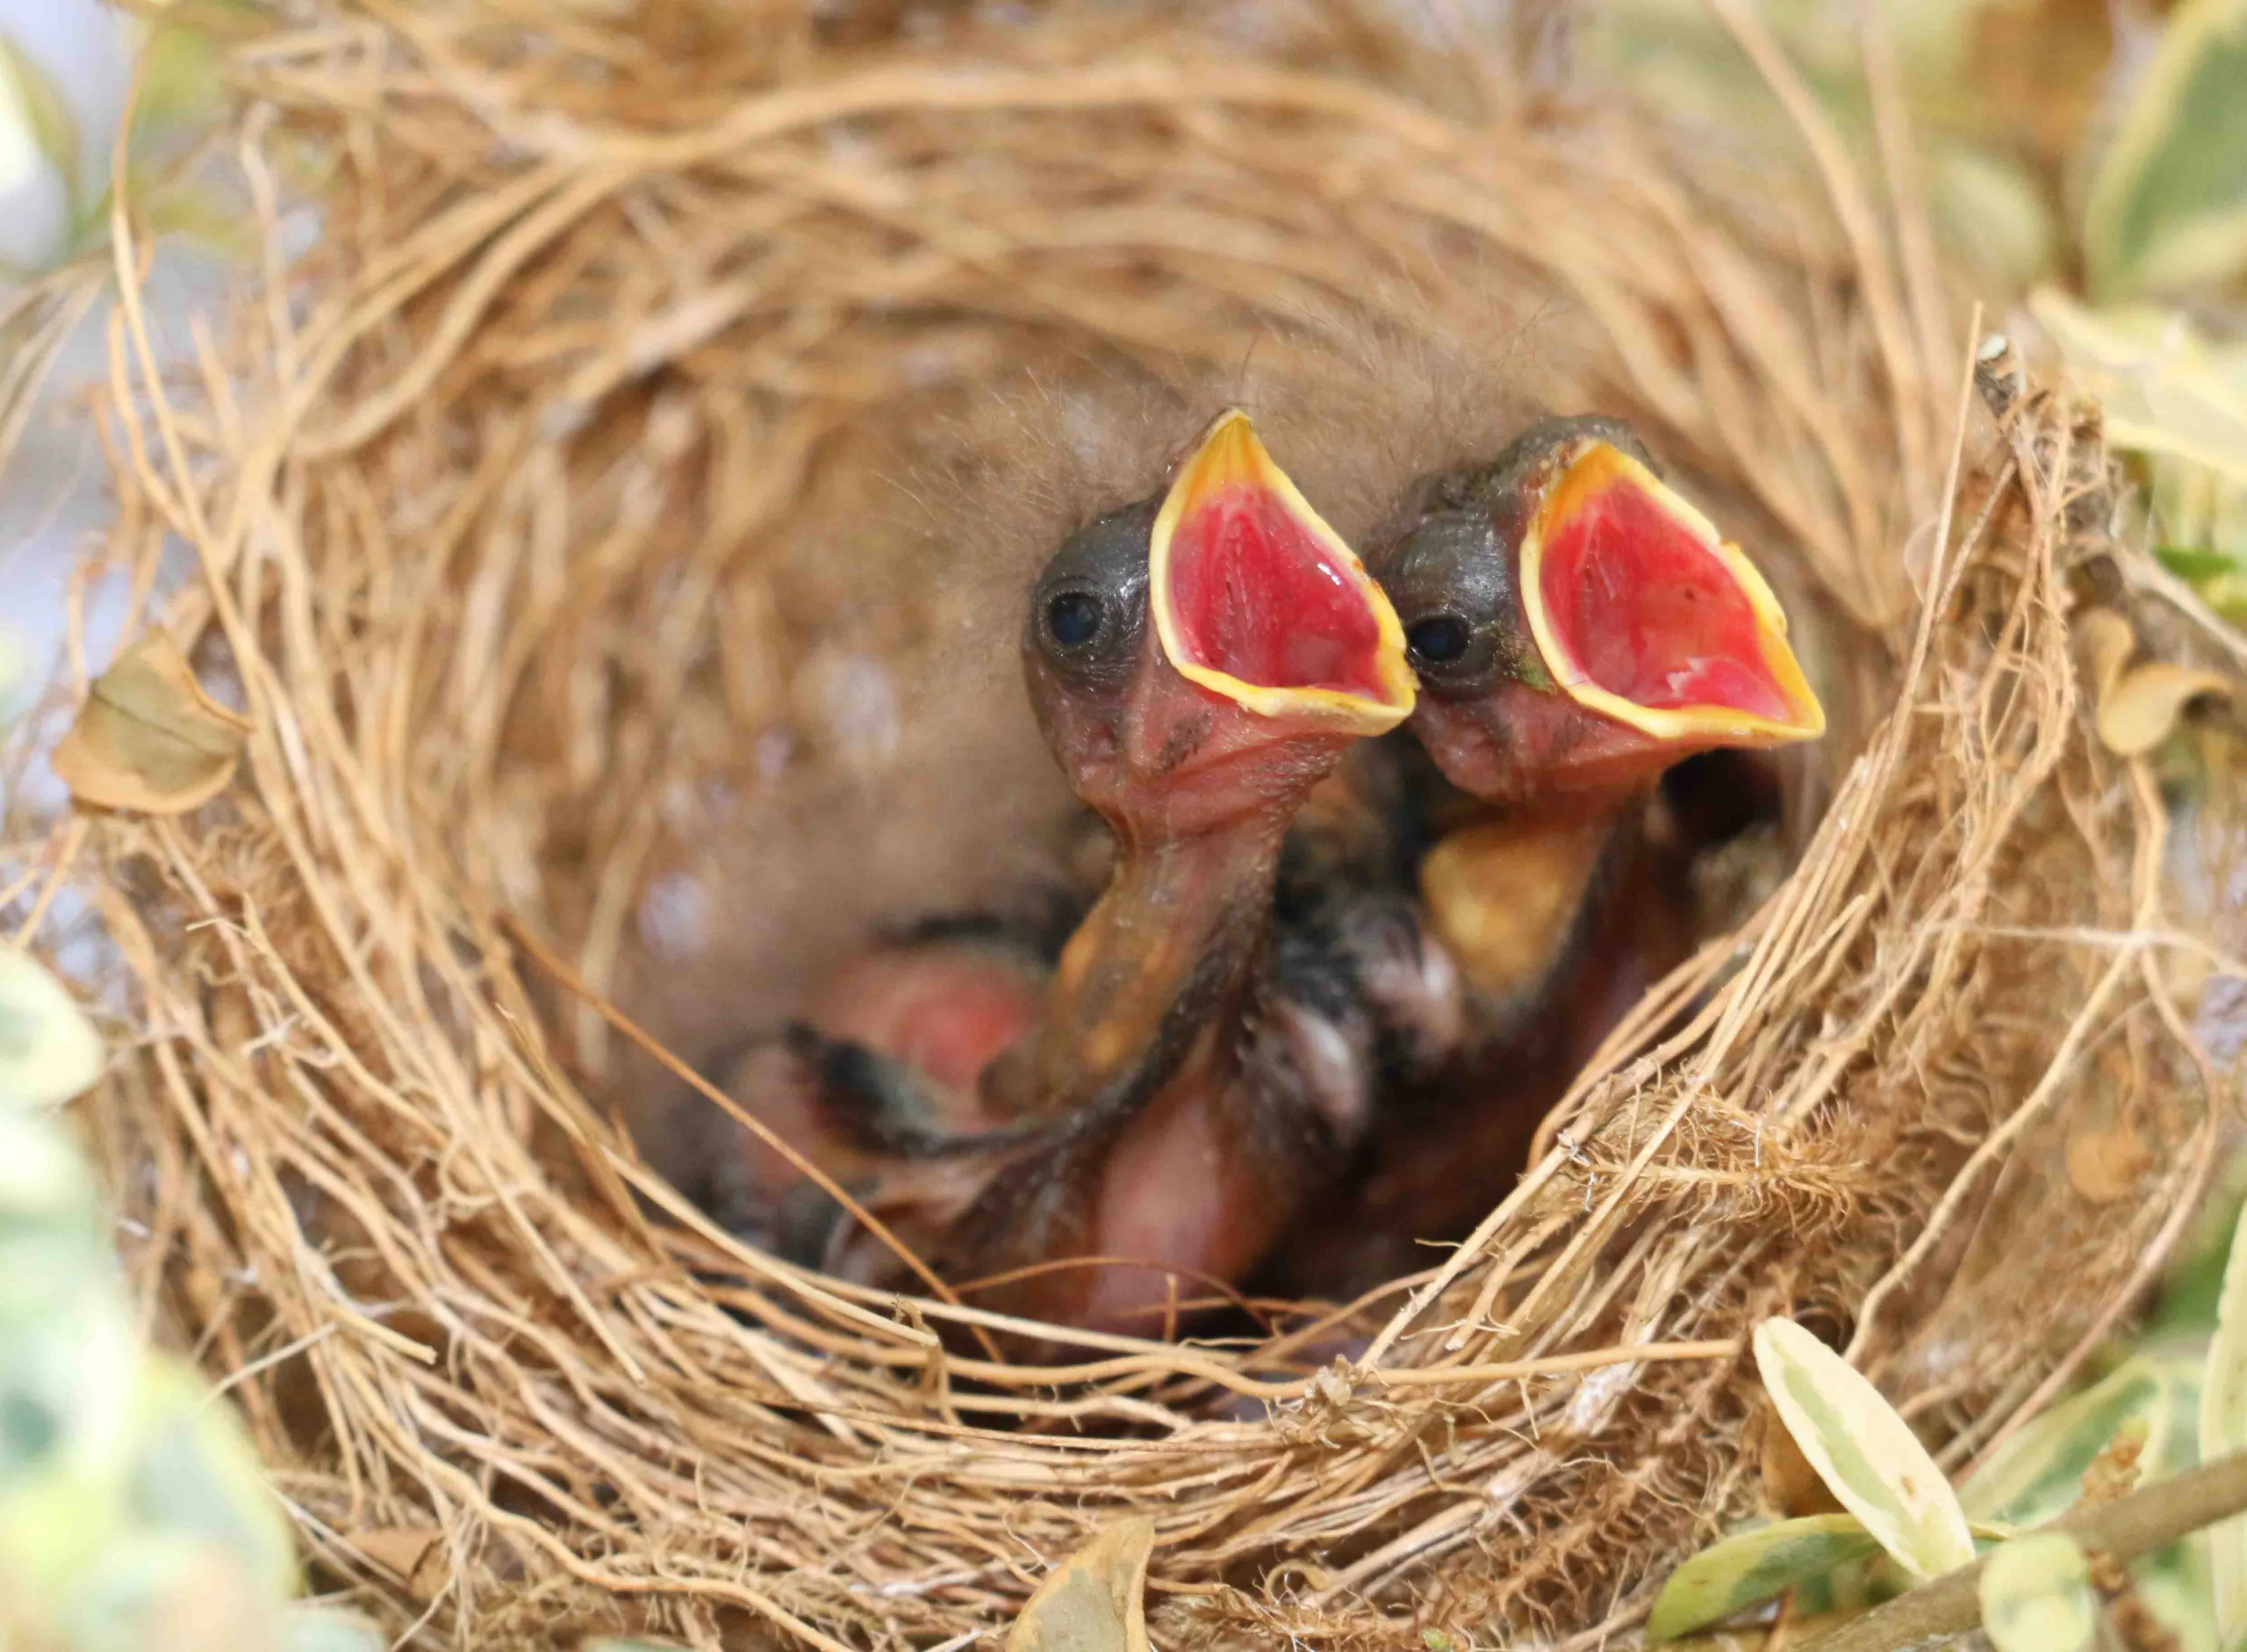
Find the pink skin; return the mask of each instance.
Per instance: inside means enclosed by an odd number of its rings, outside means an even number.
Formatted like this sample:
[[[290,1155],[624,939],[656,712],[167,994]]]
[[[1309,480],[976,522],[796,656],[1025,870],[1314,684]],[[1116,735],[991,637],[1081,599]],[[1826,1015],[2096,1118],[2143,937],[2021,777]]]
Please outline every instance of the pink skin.
[[[1585,807],[1619,808],[1685,757],[1727,743],[1714,735],[1701,742],[1658,738],[1580,705],[1556,691],[1507,679],[1473,700],[1447,700],[1425,695],[1416,709],[1411,728],[1447,779],[1475,797],[1498,803],[1554,802],[1554,793],[1573,794]]]
[[[1073,694],[1046,663],[1032,657],[1026,666],[1030,686],[1052,744],[1081,799],[1105,817],[1127,845],[1173,842],[1206,834],[1275,824],[1282,832],[1310,788],[1332,770],[1355,736],[1321,730],[1305,722],[1257,715],[1222,694],[1188,681],[1171,667],[1150,627],[1129,689],[1116,701]]]
[[[1041,973],[986,946],[963,943],[894,947],[854,959],[827,980],[800,1010],[801,1020],[829,1038],[851,1041],[897,1059],[933,1081],[932,1095],[947,1103],[945,1117],[930,1123],[959,1133],[991,1129],[1005,1122],[1002,1116],[982,1104],[979,1081],[991,1063],[1037,1026],[1047,988]]]
[[[1001,1126],[1005,1117],[988,1105],[980,1077],[996,1059],[1018,1044],[1036,1024],[1046,993],[1042,974],[994,946],[962,940],[903,945],[871,952],[848,962],[815,990],[800,1008],[798,1020],[826,1038],[854,1044],[903,1064],[931,1081],[924,1095],[931,1114],[915,1122],[930,1133],[971,1135]],[[879,1156],[831,1114],[812,1072],[785,1042],[754,1046],[728,1075],[728,1085],[784,1140],[844,1182],[858,1180],[878,1167]],[[751,1134],[739,1138],[738,1196],[770,1208],[802,1179],[788,1158]]]
[[[966,1136],[1007,1124],[1009,1110],[978,1078],[1016,1046],[1030,1064],[1030,1088],[1058,1113],[1082,1105],[1140,1060],[1192,974],[1217,951],[1240,954],[1238,978],[1211,995],[1203,1032],[1171,1079],[1121,1124],[1106,1154],[1073,1167],[1080,1185],[1047,1222],[1003,1228],[996,1242],[947,1252],[960,1195],[976,1185],[956,1164],[906,1167],[871,1196],[949,1276],[963,1281],[1063,1256],[1131,1258],[1146,1266],[1092,1265],[1047,1273],[979,1299],[1052,1322],[1124,1330],[1156,1329],[1166,1301],[1206,1296],[1205,1280],[1235,1278],[1251,1268],[1292,1217],[1298,1191],[1257,1164],[1243,1139],[1259,1097],[1234,1038],[1252,989],[1247,973],[1282,838],[1300,800],[1337,761],[1348,738],[1259,717],[1171,672],[1149,633],[1146,655],[1118,715],[1073,720],[1055,738],[1079,741],[1080,791],[1108,815],[1123,844],[1113,883],[1071,939],[1052,983],[1040,983],[973,945],[892,949],[852,960],[806,1003],[802,1019],[822,1031],[899,1059],[930,1080],[931,1127]],[[809,1091],[774,1084],[759,1104],[766,1122],[835,1172],[882,1168],[828,1135]],[[793,1176],[778,1155],[760,1155],[757,1165],[777,1187]],[[1331,1122],[1347,1131],[1362,1120],[1339,1116]]]
[[[1305,794],[1338,762],[1349,737],[1257,716],[1172,672],[1149,633],[1141,667],[1114,715],[1080,715],[1077,700],[1056,693],[1042,703],[1081,796],[1108,816],[1120,840],[1116,878],[1066,947],[1030,1052],[1036,1093],[1073,1098],[1057,1113],[1097,1104],[1104,1088],[1138,1070],[1189,989],[1207,995],[1195,1016],[1200,1030],[1168,1078],[1122,1120],[1106,1152],[1068,1162],[1075,1184],[1042,1221],[1011,1222],[966,1253],[947,1253],[942,1234],[926,1241],[947,1276],[969,1279],[1070,1256],[1130,1258],[1145,1266],[1092,1265],[1046,1271],[978,1299],[1052,1323],[1134,1331],[1157,1330],[1174,1270],[1181,1299],[1207,1295],[1206,1279],[1234,1279],[1252,1267],[1293,1218],[1305,1189],[1248,1150],[1259,1110],[1289,1102],[1261,1092],[1237,1032],[1249,1018],[1281,840]]]
[[[1066,947],[1036,1049],[1041,1094],[1083,1098],[1140,1052],[1191,975],[1270,887],[1281,842],[1304,796],[1338,762],[1350,738],[1258,716],[1171,670],[1150,629],[1131,687],[1119,704],[1084,704],[1032,664],[1030,684],[1080,796],[1105,817],[1116,833],[1119,851],[1113,881]]]
[[[1197,1276],[1227,1278],[1254,1261],[1268,1235],[1227,1218],[1255,1194],[1222,1124],[1223,1097],[1189,1074],[1173,1082],[1122,1137],[1100,1176],[1086,1248],[1090,1254],[1136,1258],[1147,1267],[1102,1266],[1083,1276],[1083,1295],[1069,1316],[1079,1323],[1117,1329],[1151,1329],[1146,1310],[1161,1306],[1170,1290],[1170,1269],[1181,1273],[1176,1296],[1188,1300],[1203,1294]]]
[[[1144,1332],[1158,1330],[1174,1303],[1209,1295],[1209,1282],[1238,1280],[1251,1271],[1299,1216],[1317,1182],[1281,1144],[1316,1120],[1345,1143],[1360,1139],[1371,1120],[1368,1069],[1332,1027],[1298,1006],[1267,1002],[1258,1010],[1266,1040],[1259,1059],[1243,1062],[1238,1045],[1194,1058],[1124,1134],[1102,1170],[1089,1245],[1092,1253],[1137,1259],[1143,1267],[1104,1266],[1089,1276],[1089,1295],[1075,1306],[1074,1322]],[[1274,1095],[1270,1060],[1277,1053],[1289,1076],[1284,1095]],[[1211,1042],[1230,1042],[1236,1027],[1220,1024]]]
[[[1316,1185],[1317,1139],[1343,1138],[1362,1124],[1361,1081],[1284,1006],[1266,1002],[1265,947],[1281,842],[1296,810],[1382,708],[1345,713],[1296,689],[1364,694],[1384,679],[1370,651],[1386,644],[1369,589],[1336,578],[1332,546],[1304,529],[1274,490],[1230,482],[1189,509],[1172,542],[1182,635],[1195,664],[1282,696],[1260,711],[1183,676],[1165,656],[1151,610],[1094,672],[1046,646],[1036,601],[1024,655],[1027,686],[1050,744],[1080,796],[1115,830],[1118,854],[1112,882],[1064,949],[1037,1025],[1000,1066],[1024,1074],[1013,1115],[1049,1128],[1011,1135],[980,1167],[955,1155],[896,1167],[868,1199],[944,1275],[957,1282],[1038,1268],[977,1300],[1054,1323],[1153,1330],[1145,1311],[1172,1295],[1204,1295],[1200,1276],[1236,1277],[1261,1257]],[[1107,517],[1071,544],[1100,546],[1054,589],[1067,591],[1145,565],[1149,513]],[[847,1270],[885,1279],[894,1270],[859,1240],[838,1261]],[[1090,1261],[1112,1255],[1150,1265],[1119,1268]],[[1073,1256],[1087,1266],[1037,1268]]]
[[[1760,616],[1738,573],[1661,496],[1644,473],[1604,465],[1618,450],[1554,427],[1551,447],[1525,454],[1489,514],[1485,557],[1504,559],[1505,603],[1490,619],[1511,637],[1508,657],[1538,662],[1471,692],[1446,688],[1438,672],[1414,714],[1413,729],[1449,780],[1475,796],[1507,805],[1544,801],[1558,791],[1618,808],[1685,757],[1724,746],[1778,743],[1798,736],[1777,731],[1749,735],[1722,721],[1655,735],[1579,700],[1548,677],[1591,685],[1649,712],[1746,714],[1784,728],[1798,712],[1774,665],[1793,673],[1792,657]],[[1568,657],[1544,659],[1525,598],[1523,545],[1539,515],[1547,517],[1536,576],[1550,632]],[[1583,486],[1572,476],[1601,478]]]

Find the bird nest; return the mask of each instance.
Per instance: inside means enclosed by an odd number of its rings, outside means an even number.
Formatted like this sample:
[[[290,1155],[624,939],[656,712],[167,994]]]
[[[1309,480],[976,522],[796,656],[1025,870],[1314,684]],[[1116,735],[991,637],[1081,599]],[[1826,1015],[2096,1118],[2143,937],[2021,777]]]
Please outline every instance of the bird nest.
[[[1994,356],[1973,374],[1964,310],[1911,210],[1908,146],[1892,132],[1884,183],[1862,179],[1745,16],[1735,25],[1805,125],[1801,169],[1715,155],[1469,53],[1353,15],[1028,10],[313,2],[232,47],[244,96],[232,151],[262,233],[255,287],[180,370],[158,372],[128,297],[107,417],[122,506],[108,554],[150,585],[168,541],[195,554],[161,616],[252,723],[240,778],[187,814],[83,813],[66,840],[127,966],[140,1039],[100,1111],[139,1279],[250,1421],[318,1562],[459,1645],[511,1645],[616,1625],[711,1646],[747,1621],[826,1648],[956,1644],[1004,1623],[1052,1563],[1121,1512],[1152,1517],[1155,1639],[1404,1645],[1432,1627],[1595,1638],[1641,1610],[1661,1569],[1754,1502],[1762,1404],[1742,1340],[1760,1316],[1787,1312],[1834,1336],[1958,1468],[2062,1388],[2153,1272],[2208,1174],[2218,1121],[2159,939],[2164,817],[2148,773],[2091,738],[2065,616],[2130,562],[2093,416]],[[628,1015],[690,1056],[911,891],[980,901],[1052,808],[1007,677],[1019,559],[946,549],[969,521],[1017,547],[1073,508],[1048,460],[1184,436],[1224,399],[1254,406],[1276,451],[1345,533],[1399,465],[1506,405],[1625,416],[1791,590],[1834,719],[1792,873],[1741,925],[1655,989],[1568,1094],[1512,1196],[1418,1275],[1256,1342],[1074,1334],[1066,1364],[1022,1362],[1014,1327],[949,1291],[904,1298],[807,1274],[729,1239],[672,1189],[626,1126],[701,1105],[621,1033]]]

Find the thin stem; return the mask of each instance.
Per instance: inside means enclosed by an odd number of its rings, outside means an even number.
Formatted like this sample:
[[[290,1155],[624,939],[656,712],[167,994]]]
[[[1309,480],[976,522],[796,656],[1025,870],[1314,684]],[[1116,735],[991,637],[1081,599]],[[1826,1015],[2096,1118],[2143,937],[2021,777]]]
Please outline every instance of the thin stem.
[[[2176,1541],[2185,1535],[2247,1511],[2247,1450],[2229,1454],[2107,1504],[2076,1509],[2050,1527],[2074,1537],[2084,1548],[2127,1562]],[[1800,1652],[1897,1652],[1937,1636],[1969,1631],[1979,1623],[1979,1584],[1984,1561],[1928,1583],[1804,1645]]]

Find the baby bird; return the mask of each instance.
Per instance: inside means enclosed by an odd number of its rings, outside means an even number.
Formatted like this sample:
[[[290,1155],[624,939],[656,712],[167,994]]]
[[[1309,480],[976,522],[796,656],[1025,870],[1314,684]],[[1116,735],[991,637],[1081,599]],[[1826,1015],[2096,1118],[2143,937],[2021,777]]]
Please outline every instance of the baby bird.
[[[1489,463],[1427,477],[1418,485],[1404,527],[1376,553],[1382,581],[1405,626],[1411,660],[1429,690],[1412,729],[1450,780],[1486,801],[1520,804],[1566,791],[1608,813],[1685,755],[1721,746],[1761,747],[1816,737],[1825,716],[1786,641],[1786,621],[1762,574],[1698,510],[1661,482],[1641,442],[1622,422],[1596,415],[1547,419],[1522,435]]]
[[[1418,485],[1403,530],[1375,553],[1382,579],[1405,627],[1411,659],[1426,691],[1411,730],[1451,784],[1496,809],[1488,820],[1447,836],[1422,868],[1434,920],[1476,980],[1502,989],[1522,986],[1523,960],[1553,958],[1552,930],[1569,923],[1619,827],[1633,818],[1662,773],[1688,756],[1717,748],[1767,748],[1820,735],[1825,715],[1787,642],[1785,617],[1758,571],[1696,508],[1662,483],[1637,436],[1616,420],[1581,416],[1543,420],[1485,464],[1434,475]],[[1542,887],[1543,900],[1483,898],[1494,881],[1511,890]]]
[[[1761,750],[1818,736],[1825,716],[1787,641],[1785,617],[1760,573],[1694,506],[1661,482],[1635,434],[1615,420],[1579,415],[1539,422],[1490,461],[1424,477],[1368,557],[1398,613],[1422,693],[1409,728],[1442,780],[1425,775],[1410,754],[1375,749],[1407,798],[1408,835],[1425,848],[1414,872],[1429,928],[1466,978],[1472,1023],[1446,1076],[1392,1108],[1353,1210],[1339,1225],[1364,1236],[1348,1255],[1310,1233],[1283,1283],[1346,1290],[1425,1264],[1416,1239],[1454,1237],[1504,1196],[1540,1117],[1633,1002],[1691,949],[1683,900],[1642,840],[1656,781],[1681,759],[1719,748]]]
[[[1396,726],[1415,704],[1401,627],[1379,588],[1267,453],[1242,413],[1218,418],[1166,491],[1104,515],[1063,542],[1031,589],[1021,647],[1026,682],[1041,729],[1075,792],[1113,830],[1116,854],[1109,885],[1062,948],[1032,1025],[1023,1023],[1021,994],[994,990],[990,1014],[959,1017],[955,996],[927,1021],[939,1053],[901,1033],[915,1018],[877,1008],[755,1053],[733,1089],[829,1167],[942,1275],[956,1282],[1029,1270],[981,1300],[1056,1323],[1148,1329],[1150,1310],[1252,1269],[1360,1139],[1368,1115],[1378,1011],[1359,995],[1350,957],[1276,941],[1272,909],[1281,844],[1296,812],[1353,743]],[[894,1257],[837,1211],[807,1219],[800,1198],[778,1241],[833,1272],[887,1283],[900,1280]],[[1378,946],[1363,950],[1385,991],[1444,993],[1442,974],[1415,983]],[[903,1006],[915,999],[914,966],[877,960],[869,968],[901,972],[874,996]]]

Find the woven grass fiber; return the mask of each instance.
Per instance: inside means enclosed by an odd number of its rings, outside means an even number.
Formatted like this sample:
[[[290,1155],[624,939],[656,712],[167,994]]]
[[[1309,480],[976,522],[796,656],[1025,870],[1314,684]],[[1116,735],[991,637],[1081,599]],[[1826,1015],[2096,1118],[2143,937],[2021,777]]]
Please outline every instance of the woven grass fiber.
[[[1802,122],[1800,156],[1728,155],[1582,96],[1520,47],[1352,11],[302,0],[231,40],[241,104],[223,153],[254,206],[260,249],[234,306],[161,375],[135,299],[111,329],[118,527],[100,552],[255,722],[242,775],[218,801],[174,819],[82,810],[14,909],[36,920],[75,882],[121,949],[136,1039],[96,1110],[150,1310],[247,1413],[317,1562],[427,1644],[529,1647],[621,1627],[710,1645],[953,1646],[1003,1626],[1053,1562],[1122,1512],[1157,1523],[1149,1605],[1158,1645],[1417,1646],[1423,1627],[1583,1647],[1635,1621],[1664,1567],[1755,1502],[1762,1409],[1744,1332],[1779,1311],[1833,1333],[1957,1469],[2059,1391],[2153,1275],[2208,1178],[2220,1124],[2161,891],[2164,819],[2150,773],[2092,740],[2067,614],[2138,589],[2094,413],[1998,356],[1974,380],[1969,306],[1916,212],[1908,132],[1884,120],[1882,174],[1857,169],[1739,0],[1716,5]],[[1027,761],[1008,634],[1034,540],[1231,397],[1346,533],[1430,445],[1495,447],[1504,409],[1594,409],[1627,417],[1788,589],[1837,729],[1816,757],[1798,862],[1777,892],[1651,995],[1568,1095],[1515,1194],[1420,1274],[1253,1347],[1083,1335],[1062,1366],[994,1358],[990,1314],[811,1277],[727,1240],[671,1192],[625,1131],[678,1089],[622,1041],[603,1007],[621,1004],[691,1057],[910,893],[974,899],[1055,816],[1051,765]],[[865,664],[957,689],[896,695],[891,724],[853,722]],[[2084,1141],[2120,1143],[2103,1184],[2066,1174]],[[166,544],[192,551],[184,584],[153,599]]]

